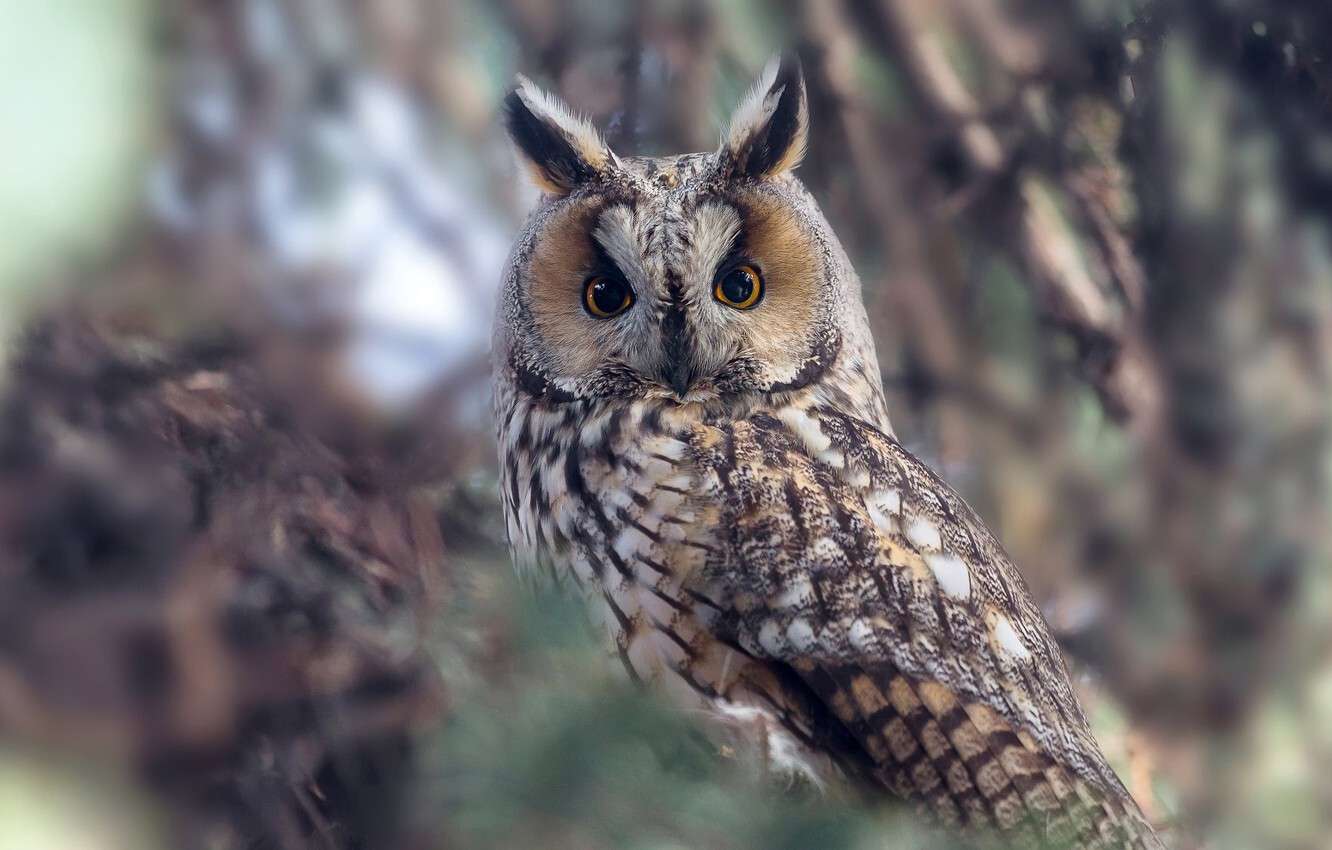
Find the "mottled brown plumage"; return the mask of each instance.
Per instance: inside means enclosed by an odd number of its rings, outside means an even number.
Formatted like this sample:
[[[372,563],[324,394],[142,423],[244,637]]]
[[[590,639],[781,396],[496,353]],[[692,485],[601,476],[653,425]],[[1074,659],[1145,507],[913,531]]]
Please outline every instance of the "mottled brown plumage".
[[[525,81],[507,102],[510,129],[522,157],[546,193],[511,255],[496,334],[496,405],[506,520],[518,566],[582,590],[627,672],[687,706],[704,708],[720,734],[746,744],[768,764],[818,783],[885,789],[916,803],[943,825],[976,833],[997,831],[1017,843],[1085,848],[1160,847],[1159,840],[1092,740],[1059,651],[1017,570],[984,525],[952,490],[893,439],[856,275],[814,201],[791,174],[804,149],[807,115],[800,72],[790,63],[772,67],[735,116],[718,153],[663,159],[619,159],[583,124]]]

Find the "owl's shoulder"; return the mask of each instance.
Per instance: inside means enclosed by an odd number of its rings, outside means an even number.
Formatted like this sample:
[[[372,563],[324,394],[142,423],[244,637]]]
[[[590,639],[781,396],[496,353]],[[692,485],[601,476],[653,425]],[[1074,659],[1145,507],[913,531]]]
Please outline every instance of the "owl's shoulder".
[[[982,520],[944,480],[891,436],[857,417],[816,405],[793,404],[700,428],[706,435],[697,448],[701,488],[723,506],[709,573],[729,592],[741,614],[741,636],[756,652],[785,661],[814,655],[828,662],[866,664],[880,660],[909,675],[946,684],[961,697],[988,705],[1016,727],[1026,729],[1063,763],[1111,788],[1119,783],[1099,753],[1074,695],[1062,656],[1018,569]]]

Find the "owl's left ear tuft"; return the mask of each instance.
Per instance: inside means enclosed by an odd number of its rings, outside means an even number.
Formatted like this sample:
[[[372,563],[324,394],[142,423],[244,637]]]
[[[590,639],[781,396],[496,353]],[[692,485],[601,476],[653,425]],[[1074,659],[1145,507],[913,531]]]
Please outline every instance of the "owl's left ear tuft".
[[[740,176],[758,179],[777,176],[795,168],[804,156],[808,137],[808,107],[804,82],[799,60],[793,55],[784,55],[769,62],[754,88],[733,114],[723,140],[720,155],[723,167],[729,176]]]
[[[565,195],[580,185],[595,179],[614,161],[614,157],[592,125],[574,114],[558,99],[542,90],[527,78],[519,76],[516,88],[507,95],[504,101],[504,124],[520,158],[541,190],[554,195]]]

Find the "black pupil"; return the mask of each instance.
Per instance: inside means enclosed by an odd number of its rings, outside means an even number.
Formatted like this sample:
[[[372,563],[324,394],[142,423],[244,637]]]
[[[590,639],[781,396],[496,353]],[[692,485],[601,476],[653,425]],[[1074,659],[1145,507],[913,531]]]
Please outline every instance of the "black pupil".
[[[724,299],[732,303],[743,303],[751,297],[754,287],[753,277],[746,271],[742,269],[734,269],[727,274],[722,281],[721,288]]]
[[[609,314],[619,312],[626,300],[626,289],[623,283],[611,278],[601,278],[592,284],[591,297],[592,303],[600,312]]]

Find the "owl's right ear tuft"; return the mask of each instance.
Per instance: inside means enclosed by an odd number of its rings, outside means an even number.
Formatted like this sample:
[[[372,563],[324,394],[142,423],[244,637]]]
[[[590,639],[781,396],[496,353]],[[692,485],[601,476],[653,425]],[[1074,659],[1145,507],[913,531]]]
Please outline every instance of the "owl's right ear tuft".
[[[805,155],[808,133],[808,103],[800,62],[792,53],[774,58],[765,68],[754,88],[734,113],[722,141],[720,156],[724,172],[727,176],[759,179],[778,176],[795,168]]]
[[[613,156],[591,123],[577,117],[558,99],[542,90],[525,77],[519,76],[517,87],[507,95],[504,101],[504,123],[520,157],[536,184],[542,191],[555,195],[566,195],[578,186],[598,177],[613,160]]]

